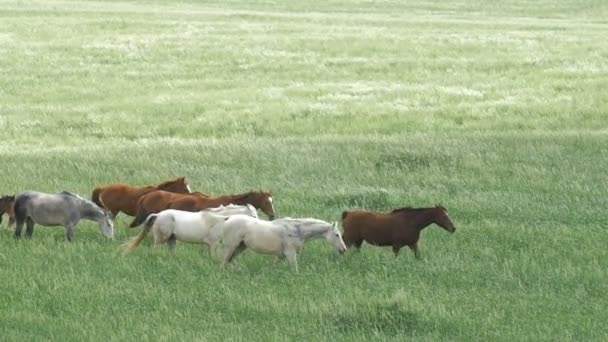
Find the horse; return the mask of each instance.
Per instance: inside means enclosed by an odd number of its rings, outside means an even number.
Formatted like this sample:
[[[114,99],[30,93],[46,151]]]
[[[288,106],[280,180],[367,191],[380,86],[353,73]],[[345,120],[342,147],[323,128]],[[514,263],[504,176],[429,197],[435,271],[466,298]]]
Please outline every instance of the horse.
[[[176,193],[190,193],[192,192],[188,183],[183,176],[176,179],[163,182],[159,184],[141,187],[135,187],[125,184],[113,184],[101,187],[97,187],[92,193],[91,200],[103,209],[110,210],[113,220],[120,211],[130,216],[135,216],[136,212],[136,205],[139,198],[146,194],[156,190],[163,190]]]
[[[146,218],[151,214],[155,213],[159,213],[164,210],[169,209],[170,203],[182,197],[195,197],[208,198],[209,195],[199,192],[185,194],[181,193],[175,193],[161,190],[157,190],[146,194],[137,201],[136,208],[136,213],[134,218],[128,227],[132,228],[136,227],[143,223]],[[190,210],[193,212],[196,210]]]
[[[449,232],[454,233],[456,228],[450,219],[446,208],[440,205],[429,208],[417,208],[407,207],[396,209],[389,213],[378,213],[361,210],[353,211],[343,211],[342,216],[342,222],[344,233],[344,241],[348,247],[355,246],[358,251],[364,241],[375,246],[391,246],[395,256],[398,256],[401,248],[406,245],[413,251],[415,258],[420,258],[417,244],[422,230],[430,224],[435,223]]]
[[[75,227],[81,219],[91,220],[98,223],[101,234],[109,239],[113,239],[114,233],[112,218],[109,213],[94,203],[75,194],[65,191],[59,193],[53,194],[31,191],[27,191],[15,195],[14,210],[16,222],[16,227],[14,235],[15,239],[20,239],[23,224],[26,223],[26,237],[31,240],[33,233],[35,223],[44,226],[64,226],[67,240],[71,242],[73,238]]]
[[[9,195],[11,196],[4,196],[0,198],[0,225],[2,222],[2,218],[5,213],[6,213],[9,218],[9,220],[8,227],[12,226],[15,220],[14,217],[13,204],[15,196],[13,195]]]
[[[229,204],[242,205],[251,204],[256,208],[261,210],[272,220],[275,216],[275,210],[273,204],[272,192],[258,191],[251,191],[246,193],[233,195],[226,195],[217,197],[205,196],[178,195],[168,196],[166,194],[154,192],[146,195],[141,198],[137,205],[137,213],[134,219],[129,226],[133,228],[143,223],[150,214],[159,212],[166,209],[174,209],[193,212]]]
[[[246,215],[257,218],[258,216],[255,208],[249,204],[245,206],[235,205],[222,206],[215,208],[211,208],[196,212],[190,212],[172,209],[168,209],[156,214],[150,214],[143,224],[143,229],[139,234],[124,245],[125,249],[123,253],[125,255],[131,252],[140,245],[150,231],[153,231],[154,241],[155,245],[168,244],[169,249],[173,254],[176,240],[199,244],[203,243],[208,245],[210,254],[212,257],[220,238],[219,231],[213,228],[221,221],[224,221],[228,216],[239,214]]]
[[[305,242],[314,239],[324,239],[342,254],[347,250],[337,223],[329,223],[322,220],[310,218],[297,219],[291,218],[283,218],[270,221],[266,221],[242,215],[234,215],[219,224],[217,229],[221,232],[224,251],[222,269],[247,247],[260,254],[275,255],[275,261],[287,258],[292,271],[298,272],[297,256],[301,251]]]

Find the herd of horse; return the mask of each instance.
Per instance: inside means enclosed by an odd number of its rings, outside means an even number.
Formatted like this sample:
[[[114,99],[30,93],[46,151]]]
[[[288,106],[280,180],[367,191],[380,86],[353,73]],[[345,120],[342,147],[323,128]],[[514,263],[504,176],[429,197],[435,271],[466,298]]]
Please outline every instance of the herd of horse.
[[[155,185],[136,187],[125,184],[114,184],[95,188],[89,200],[73,193],[65,191],[53,194],[33,191],[28,191],[0,198],[0,224],[4,213],[9,215],[9,226],[15,225],[14,238],[20,240],[24,223],[26,227],[26,238],[32,239],[35,224],[46,226],[64,226],[67,241],[73,241],[75,227],[81,219],[97,222],[102,235],[112,240],[114,234],[114,219],[121,212],[134,218],[129,227],[144,226],[139,234],[124,244],[124,254],[130,253],[144,241],[148,233],[152,232],[155,246],[167,244],[172,254],[177,241],[208,245],[211,257],[219,256],[223,268],[243,251],[249,249],[262,254],[275,255],[275,261],[286,259],[291,267],[297,272],[297,256],[301,251],[305,242],[314,239],[324,239],[339,253],[343,253],[349,248],[353,247],[359,250],[363,242],[378,246],[391,246],[396,257],[403,246],[408,246],[417,258],[421,257],[417,245],[422,230],[433,223],[452,233],[456,229],[449,216],[446,208],[440,205],[427,208],[404,207],[385,213],[357,210],[342,212],[342,232],[338,227],[338,223],[311,218],[277,218],[271,191],[251,191],[237,195],[214,196],[199,192],[193,192],[184,176]],[[262,211],[270,220],[260,219],[257,209]],[[218,255],[217,250],[220,245],[223,253]]]

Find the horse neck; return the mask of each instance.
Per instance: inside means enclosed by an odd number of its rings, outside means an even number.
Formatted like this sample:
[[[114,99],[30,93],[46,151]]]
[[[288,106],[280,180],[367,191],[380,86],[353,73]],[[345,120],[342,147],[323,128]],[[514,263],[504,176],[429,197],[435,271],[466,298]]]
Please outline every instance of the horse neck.
[[[231,204],[238,205],[245,205],[249,203],[246,199],[248,198],[248,196],[243,194],[238,194],[240,195],[227,195],[216,197],[214,200],[218,203],[225,205]]]
[[[294,225],[304,240],[318,239],[323,237],[326,232],[328,231],[328,227],[324,225],[320,225],[319,223],[295,223]]]
[[[414,225],[416,229],[420,231],[422,230],[431,224],[434,223],[435,219],[435,215],[434,208],[430,208],[417,213],[413,218]],[[408,217],[405,219],[409,220],[412,219]]]
[[[88,203],[82,203],[81,206],[82,210],[81,211],[81,218],[96,222],[100,222],[103,218],[104,217],[104,213],[99,210],[97,210]]]

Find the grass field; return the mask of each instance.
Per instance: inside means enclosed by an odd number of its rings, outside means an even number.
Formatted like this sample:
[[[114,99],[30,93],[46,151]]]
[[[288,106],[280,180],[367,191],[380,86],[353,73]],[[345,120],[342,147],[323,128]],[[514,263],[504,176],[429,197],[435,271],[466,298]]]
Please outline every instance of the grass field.
[[[120,256],[120,245],[138,231],[125,229],[129,217],[118,216],[116,240],[104,241],[93,223],[81,222],[73,243],[65,242],[63,229],[37,227],[32,241],[15,241],[5,222],[0,230],[0,339],[7,341],[36,340],[333,340],[586,341],[608,339],[608,272],[607,261],[608,181],[608,3],[594,0],[492,1],[259,1],[180,2],[176,1],[0,1],[0,194],[29,190],[52,191],[70,190],[88,197],[95,185],[119,182],[149,184],[185,175],[195,190],[216,194],[272,189],[279,216],[311,216],[333,221],[351,207],[386,211],[395,207],[445,205],[459,230],[452,235],[433,225],[426,229],[421,240],[422,260],[415,260],[408,250],[396,259],[389,250],[369,247],[340,257],[319,241],[309,244],[299,259],[300,273],[291,273],[285,263],[274,268],[270,258],[246,252],[225,272],[198,246],[179,244],[175,256],[146,244],[128,257]]]

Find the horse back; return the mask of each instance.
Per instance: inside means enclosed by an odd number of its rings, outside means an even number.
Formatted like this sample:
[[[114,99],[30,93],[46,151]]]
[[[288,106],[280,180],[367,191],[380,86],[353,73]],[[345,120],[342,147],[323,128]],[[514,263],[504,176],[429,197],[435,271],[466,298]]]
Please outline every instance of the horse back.
[[[203,197],[199,195],[187,194],[188,195],[179,196],[170,203],[169,208],[174,209],[186,211],[198,211],[209,208],[214,207],[213,203],[207,198]]]
[[[155,190],[155,188],[151,186],[141,187],[133,187],[126,184],[113,184],[108,186],[98,188],[93,191],[92,198],[93,202],[109,210],[116,212],[121,211],[128,215],[133,216],[135,215],[137,202],[141,197]]]
[[[22,220],[26,217],[31,217],[36,223],[47,226],[64,224],[75,217],[78,218],[80,214],[78,209],[72,196],[61,194],[52,194],[32,192],[25,192],[16,196],[14,206],[15,214],[18,220]]]
[[[398,219],[391,214],[377,213],[360,210],[355,211],[350,211],[343,215],[344,239],[352,241],[364,240],[372,244],[383,246],[386,245],[392,245],[395,240],[399,239],[399,228],[401,225]]]

